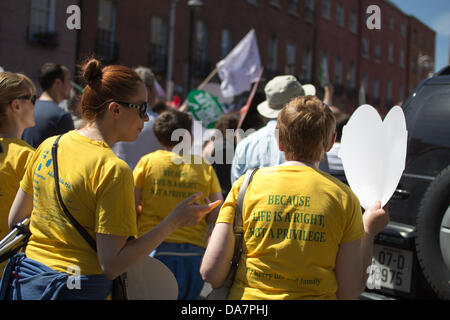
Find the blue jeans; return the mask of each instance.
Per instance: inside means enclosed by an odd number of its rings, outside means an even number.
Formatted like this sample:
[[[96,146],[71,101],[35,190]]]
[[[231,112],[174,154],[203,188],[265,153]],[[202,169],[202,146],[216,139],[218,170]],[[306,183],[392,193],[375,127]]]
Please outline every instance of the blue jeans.
[[[24,253],[18,253],[10,259],[3,275],[0,285],[0,300],[92,300],[104,300],[111,293],[112,285],[112,281],[107,279],[103,274],[84,276],[86,275],[79,275],[80,286],[77,288],[69,287],[68,282],[70,279],[68,274],[57,272],[37,261],[27,258]]]
[[[177,280],[179,293],[178,294],[178,300],[193,300],[198,298],[204,285],[204,282],[199,272],[202,259],[205,249],[194,245],[188,244],[171,243],[163,242],[160,246],[153,251],[150,255],[164,263],[172,272]]]

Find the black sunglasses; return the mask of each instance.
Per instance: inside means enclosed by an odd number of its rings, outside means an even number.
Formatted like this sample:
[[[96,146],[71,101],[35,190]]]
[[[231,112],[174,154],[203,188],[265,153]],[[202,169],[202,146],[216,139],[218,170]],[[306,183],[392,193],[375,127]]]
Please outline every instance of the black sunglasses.
[[[33,105],[35,105],[37,99],[36,95],[28,95],[24,96],[21,96],[15,99],[19,99],[30,100]]]
[[[139,115],[144,120],[147,114],[148,104],[147,102],[144,102],[141,104],[140,105],[126,102],[116,101],[115,102],[125,106],[128,107],[138,109]]]

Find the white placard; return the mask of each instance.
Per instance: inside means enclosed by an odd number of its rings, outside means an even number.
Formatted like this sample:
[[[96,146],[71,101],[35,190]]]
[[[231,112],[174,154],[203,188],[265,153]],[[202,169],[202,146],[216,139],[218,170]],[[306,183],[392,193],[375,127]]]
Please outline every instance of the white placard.
[[[366,209],[378,200],[382,201],[382,207],[387,203],[395,191],[405,167],[407,143],[407,136],[406,123],[403,111],[399,106],[393,107],[383,121],[377,111],[371,105],[361,105],[353,114],[343,130],[339,155],[342,161],[346,177],[349,185],[360,201],[362,207]]]
[[[178,296],[178,285],[175,277],[168,267],[163,263],[157,259],[149,256],[143,259],[132,267],[127,273],[129,300],[176,300]]]

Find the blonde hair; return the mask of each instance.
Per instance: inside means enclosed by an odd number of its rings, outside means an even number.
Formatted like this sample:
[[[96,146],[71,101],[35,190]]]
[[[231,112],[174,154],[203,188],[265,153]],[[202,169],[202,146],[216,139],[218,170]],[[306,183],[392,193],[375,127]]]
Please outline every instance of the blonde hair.
[[[6,72],[0,72],[0,126],[2,126],[6,120],[7,107],[13,100],[25,95],[32,95],[36,94],[36,88],[32,81],[25,75],[20,73]]]
[[[312,96],[302,96],[292,100],[283,108],[278,117],[277,127],[279,136],[279,141],[285,153],[286,159],[301,161],[321,161],[324,152],[331,143],[333,135],[336,130],[336,121],[331,109],[316,97]]]

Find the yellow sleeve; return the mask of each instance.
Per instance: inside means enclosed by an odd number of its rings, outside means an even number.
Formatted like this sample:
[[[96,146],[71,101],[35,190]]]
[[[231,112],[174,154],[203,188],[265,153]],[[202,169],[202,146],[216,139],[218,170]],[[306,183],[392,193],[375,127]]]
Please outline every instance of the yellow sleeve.
[[[33,152],[28,154],[24,159],[26,162],[24,169],[23,177],[21,178],[20,187],[23,191],[32,196],[34,195],[33,188],[33,180],[36,164],[38,159],[41,155],[41,152],[44,144],[42,144]],[[44,155],[50,159],[51,155]]]
[[[354,241],[363,237],[365,233],[364,228],[360,203],[357,197],[350,191],[349,199],[349,203],[345,209],[346,219],[346,223],[343,232],[343,236],[340,243],[346,243]]]
[[[133,171],[134,181],[134,186],[137,188],[142,189],[144,181],[146,168],[146,160],[145,162],[144,158],[141,158],[136,166]]]
[[[244,176],[242,176],[237,180],[236,180],[226,198],[222,206],[217,219],[215,223],[224,223],[233,224],[235,215],[235,211],[239,190],[243,182]]]
[[[118,176],[107,179],[98,191],[96,209],[96,219],[95,232],[98,233],[120,236],[137,236],[137,227],[135,207],[134,196],[134,192],[133,175],[129,169],[124,171]]]
[[[21,152],[19,156],[18,163],[18,165],[16,169],[16,173],[18,174],[20,180],[22,179],[25,174],[27,168],[30,164],[35,152],[35,149],[31,147],[24,147]]]

